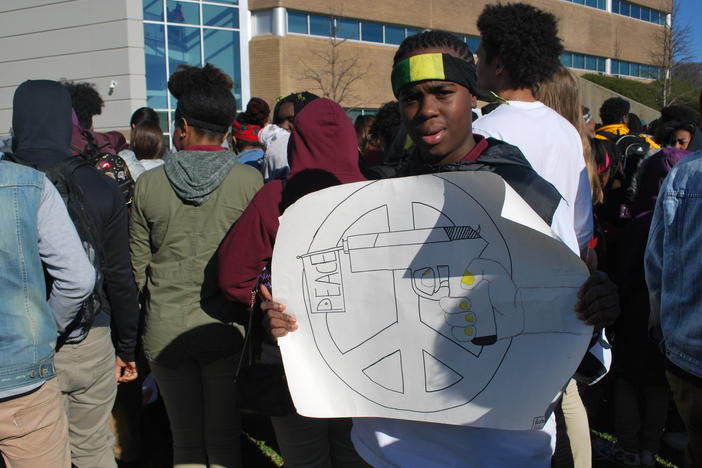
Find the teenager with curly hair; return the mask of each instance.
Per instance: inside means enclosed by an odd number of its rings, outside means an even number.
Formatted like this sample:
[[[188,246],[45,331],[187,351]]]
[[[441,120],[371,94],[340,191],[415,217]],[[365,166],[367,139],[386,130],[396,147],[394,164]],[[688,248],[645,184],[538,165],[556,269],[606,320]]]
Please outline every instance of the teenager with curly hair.
[[[62,83],[69,93],[71,97],[72,106],[77,116],[80,127],[84,129],[92,129],[93,125],[93,116],[100,115],[104,106],[104,101],[96,89],[94,84],[86,82],[82,82],[62,81]]]
[[[563,48],[554,15],[524,3],[487,5],[476,22],[481,34],[481,44],[477,52],[478,86],[493,93],[505,104],[474,123],[474,132],[500,139],[519,147],[536,171],[555,186],[567,202],[559,208],[568,211],[569,216],[560,218],[565,221],[552,227],[574,252],[578,253],[585,248],[592,235],[592,211],[590,190],[581,139],[573,125],[555,111],[537,100],[534,94],[540,83],[549,80],[558,69]]]
[[[228,133],[235,115],[236,103],[231,91],[232,79],[211,64],[201,67],[182,66],[169,78],[168,87],[177,102],[173,142],[178,151],[170,156],[163,165],[144,173],[136,184],[130,223],[130,248],[135,280],[145,299],[144,351],[165,402],[173,435],[174,465],[178,467],[241,467],[240,422],[235,399],[235,370],[243,339],[238,329],[230,325],[233,305],[225,299],[217,285],[215,253],[222,240],[262,185],[261,174],[250,166],[237,163],[235,154],[221,146]]]

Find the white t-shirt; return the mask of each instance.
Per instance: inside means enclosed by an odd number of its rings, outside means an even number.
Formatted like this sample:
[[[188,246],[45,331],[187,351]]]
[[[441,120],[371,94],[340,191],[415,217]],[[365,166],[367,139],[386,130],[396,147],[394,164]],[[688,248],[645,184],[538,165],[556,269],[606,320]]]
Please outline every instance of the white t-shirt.
[[[510,431],[381,418],[354,418],[351,437],[355,448],[361,457],[375,468],[452,468],[550,468],[553,451],[555,447],[555,421],[551,416],[543,430]]]
[[[588,175],[583,154],[582,142],[579,134],[572,124],[553,110],[540,102],[509,101],[473,123],[473,133],[502,140],[518,147],[538,174],[556,187],[566,202],[559,205],[557,212],[567,210],[568,216],[554,216],[552,227],[555,234],[578,255],[592,238],[592,202]]]

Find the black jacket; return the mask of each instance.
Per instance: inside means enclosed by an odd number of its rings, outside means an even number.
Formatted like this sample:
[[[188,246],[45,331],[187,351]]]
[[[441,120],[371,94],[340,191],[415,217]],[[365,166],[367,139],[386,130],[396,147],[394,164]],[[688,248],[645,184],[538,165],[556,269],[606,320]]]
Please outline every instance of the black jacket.
[[[492,172],[502,177],[530,206],[550,227],[555,211],[562,198],[557,189],[538,174],[517,147],[493,138],[487,138],[488,146],[475,161],[462,161],[439,165],[431,165],[422,163],[413,155],[407,164],[399,168],[392,176],[398,177],[431,173],[465,171],[487,171]]]
[[[98,232],[104,254],[102,270],[106,295],[108,302],[95,319],[94,326],[112,326],[112,333],[118,355],[126,361],[134,361],[138,331],[139,313],[136,286],[132,275],[128,240],[128,214],[123,196],[115,181],[91,167],[76,169],[74,182],[81,186],[86,196],[86,207],[98,224]],[[60,83],[47,80],[29,80],[20,85],[15,92],[13,103],[13,152],[17,158],[27,162],[39,169],[53,167],[72,155],[69,148],[72,128],[70,95]]]

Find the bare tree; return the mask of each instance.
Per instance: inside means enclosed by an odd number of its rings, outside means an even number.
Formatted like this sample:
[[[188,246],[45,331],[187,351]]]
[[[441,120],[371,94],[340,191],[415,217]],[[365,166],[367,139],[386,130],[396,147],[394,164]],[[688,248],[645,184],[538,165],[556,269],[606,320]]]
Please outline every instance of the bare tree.
[[[343,105],[358,97],[354,93],[356,83],[363,79],[368,70],[362,66],[360,56],[347,50],[347,39],[337,37],[333,27],[332,36],[323,52],[312,53],[312,61],[301,60],[304,66],[304,78],[312,83],[311,90],[317,91],[323,96]]]
[[[671,0],[671,12],[665,24],[659,33],[658,38],[659,48],[652,53],[653,62],[660,70],[661,95],[660,100],[663,107],[673,104],[678,100],[673,88],[673,80],[676,70],[681,66],[693,61],[691,32],[690,25],[681,23],[679,0]]]

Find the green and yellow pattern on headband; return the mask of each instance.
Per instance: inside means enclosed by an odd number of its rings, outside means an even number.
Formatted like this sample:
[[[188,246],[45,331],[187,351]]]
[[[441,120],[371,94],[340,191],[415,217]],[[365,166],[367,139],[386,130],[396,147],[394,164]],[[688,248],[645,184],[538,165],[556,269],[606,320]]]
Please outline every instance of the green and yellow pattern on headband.
[[[416,82],[430,80],[451,81],[466,87],[475,95],[477,77],[474,64],[450,54],[431,53],[416,55],[408,58],[397,63],[393,68],[391,80],[393,92],[397,98],[401,88],[408,84]]]

